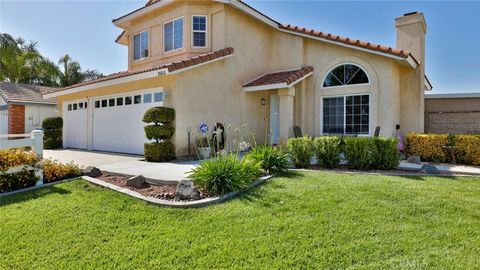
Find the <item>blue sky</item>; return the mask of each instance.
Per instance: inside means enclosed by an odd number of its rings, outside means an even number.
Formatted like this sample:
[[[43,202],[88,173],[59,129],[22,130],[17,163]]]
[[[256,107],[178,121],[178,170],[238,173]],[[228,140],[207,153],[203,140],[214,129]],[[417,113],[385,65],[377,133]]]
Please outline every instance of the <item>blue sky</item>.
[[[391,46],[395,46],[395,35],[394,18],[408,12],[415,11],[423,12],[427,21],[426,71],[434,87],[434,93],[459,92],[480,92],[480,1],[352,1],[251,1],[245,1],[280,22],[293,24],[354,38]],[[96,69],[105,74],[127,69],[127,52],[125,47],[114,43],[115,38],[122,31],[112,25],[111,20],[143,5],[147,0],[137,1],[133,0],[125,1],[109,0],[95,1],[11,1],[0,0],[0,31],[23,37],[28,40],[38,41],[40,52],[56,62],[65,52],[79,61],[84,69]]]

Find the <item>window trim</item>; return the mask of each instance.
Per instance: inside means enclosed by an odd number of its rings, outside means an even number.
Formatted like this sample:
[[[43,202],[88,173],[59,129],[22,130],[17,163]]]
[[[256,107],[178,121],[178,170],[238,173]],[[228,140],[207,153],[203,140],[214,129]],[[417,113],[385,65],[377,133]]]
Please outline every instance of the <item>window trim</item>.
[[[183,16],[181,16],[165,22],[164,21],[162,30],[163,38],[163,52],[164,54],[168,54],[184,49],[185,45],[185,20]],[[174,21],[178,20],[181,19],[183,20],[182,31],[182,47],[175,49],[174,40],[175,42],[175,34]],[[172,22],[173,22],[173,29],[172,34],[173,36],[172,43],[173,41],[172,46],[173,49],[168,51],[165,50],[165,25],[171,22]]]
[[[147,59],[150,57],[150,29],[145,29],[147,30],[139,31],[132,35],[132,61],[135,62]],[[147,43],[148,56],[142,58],[140,52],[140,57],[139,59],[135,59],[135,51],[134,40],[135,36],[140,35],[140,43],[141,41],[141,34],[145,32],[147,32],[148,36]],[[140,46],[141,48],[141,43]]]
[[[356,63],[350,62],[345,62],[335,65],[331,68],[325,73],[321,82],[321,89],[332,89],[339,88],[352,87],[367,86],[371,84],[371,78],[365,68],[361,65]],[[358,67],[366,74],[368,81],[368,83],[354,84],[345,85],[331,86],[324,86],[324,83],[328,75],[336,68],[345,65],[354,65]]]
[[[209,44],[208,39],[208,29],[209,31],[208,24],[208,15],[202,15],[192,14],[191,17],[191,47],[194,48],[208,48]],[[194,30],[193,28],[194,22],[193,24],[194,17],[204,17],[205,19],[205,30]],[[205,33],[205,46],[194,46],[194,33],[196,32],[201,33]]]
[[[343,124],[344,132],[346,135],[345,131],[346,127],[346,97],[349,96],[363,96],[368,95],[369,97],[369,101],[368,105],[369,107],[369,111],[368,115],[369,115],[368,133],[366,134],[357,134],[358,137],[371,137],[372,135],[371,131],[372,121],[371,104],[372,106],[372,94],[371,92],[368,92],[364,93],[355,93],[347,94],[329,95],[321,96],[320,109],[320,135],[323,136],[327,136],[328,133],[324,133],[323,126],[324,111],[323,113],[324,105],[324,99],[327,98],[334,98],[343,97],[344,110],[343,119]]]

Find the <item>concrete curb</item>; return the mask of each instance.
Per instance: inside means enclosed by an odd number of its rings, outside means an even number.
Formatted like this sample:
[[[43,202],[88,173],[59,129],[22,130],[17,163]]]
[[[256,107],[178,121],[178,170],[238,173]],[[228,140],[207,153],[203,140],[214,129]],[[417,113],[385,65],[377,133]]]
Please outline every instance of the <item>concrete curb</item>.
[[[45,184],[38,185],[26,188],[13,191],[5,193],[0,193],[0,197],[1,197],[18,194],[26,192],[32,191],[43,188],[67,182],[74,180],[80,179],[82,177],[74,177],[76,178],[72,178],[54,182],[49,183]]]
[[[251,186],[239,191],[229,193],[222,196],[209,198],[195,201],[171,201],[154,198],[145,196],[135,191],[108,183],[98,179],[86,176],[81,177],[81,178],[91,183],[116,191],[136,198],[152,204],[168,207],[177,208],[199,208],[204,207],[209,205],[221,203],[245,193],[258,186],[264,183],[274,176],[266,176],[259,179],[253,182]]]

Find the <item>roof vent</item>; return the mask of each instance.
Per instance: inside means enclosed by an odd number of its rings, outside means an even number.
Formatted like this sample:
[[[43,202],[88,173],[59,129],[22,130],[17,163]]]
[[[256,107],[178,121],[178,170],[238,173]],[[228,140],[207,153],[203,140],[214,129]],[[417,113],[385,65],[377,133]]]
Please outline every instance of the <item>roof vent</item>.
[[[412,12],[406,13],[402,16],[407,16],[417,14],[419,13],[416,11]]]

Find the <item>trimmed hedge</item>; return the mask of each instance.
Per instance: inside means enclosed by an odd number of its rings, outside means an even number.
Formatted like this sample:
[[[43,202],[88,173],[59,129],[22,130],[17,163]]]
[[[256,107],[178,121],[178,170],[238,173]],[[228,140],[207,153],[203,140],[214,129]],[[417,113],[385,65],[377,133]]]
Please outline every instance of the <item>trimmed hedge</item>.
[[[313,142],[315,151],[315,155],[317,159],[319,166],[327,168],[335,168],[339,164],[340,160],[340,153],[342,149],[341,146],[342,140],[338,137],[316,137]]]
[[[384,170],[389,170],[398,167],[400,160],[400,153],[397,148],[398,139],[394,138],[377,138],[373,137],[375,138],[370,138],[371,156],[371,167],[375,169]]]
[[[146,161],[151,162],[166,162],[170,161],[175,158],[175,153],[174,146],[171,142],[167,141],[162,142],[144,143],[144,154]]]
[[[49,183],[59,181],[66,179],[77,177],[82,175],[82,172],[79,166],[75,165],[73,162],[65,164],[53,160],[45,159],[44,162],[44,173],[43,171],[44,178],[43,183]]]
[[[162,140],[171,138],[171,137],[174,133],[174,128],[170,126],[164,125],[149,125],[144,127],[145,132],[146,136],[149,140],[156,139]]]
[[[292,138],[287,141],[287,147],[295,164],[296,167],[301,168],[309,168],[311,159],[314,155],[314,147],[312,138],[308,136],[298,138]]]
[[[435,134],[423,134],[409,133],[406,138],[406,151],[407,155],[412,155],[419,156],[423,161],[440,162],[447,162],[450,158],[448,153],[445,148],[447,146],[455,146],[455,151],[456,161],[461,164],[472,165],[480,165],[480,135],[457,135]]]
[[[25,165],[34,166],[38,160],[36,156],[33,152],[21,150],[22,149],[14,149],[12,150],[0,150],[0,193],[12,191],[28,187],[35,185],[38,179],[35,175],[34,171],[28,171],[24,170],[20,172],[13,174],[6,174],[6,171],[14,167]]]
[[[169,123],[173,121],[175,117],[175,111],[173,108],[163,107],[155,107],[146,111],[143,118],[143,122],[148,123],[154,123],[157,125],[162,123],[164,124]]]
[[[348,162],[348,168],[356,170],[367,170],[371,168],[372,162],[371,152],[370,145],[370,138],[347,138],[343,141],[345,142],[344,149],[345,156]]]
[[[54,117],[50,118],[45,118],[42,124],[42,128],[44,129],[44,148],[47,149],[53,149],[62,148],[63,146],[62,137],[63,119],[60,117]]]

